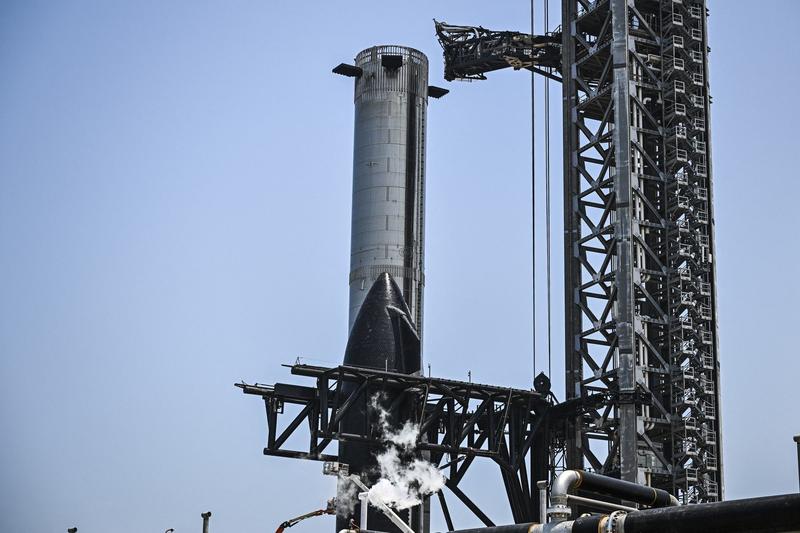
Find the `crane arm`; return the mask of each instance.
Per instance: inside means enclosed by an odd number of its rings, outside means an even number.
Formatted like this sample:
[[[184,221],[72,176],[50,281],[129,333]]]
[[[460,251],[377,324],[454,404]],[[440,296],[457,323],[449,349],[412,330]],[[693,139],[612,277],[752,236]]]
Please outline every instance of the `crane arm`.
[[[456,79],[469,80],[485,80],[485,73],[510,67],[518,70],[523,68],[537,72],[560,82],[560,77],[553,73],[561,69],[561,34],[557,32],[545,35],[534,35],[518,32],[489,30],[479,26],[457,26],[434,20],[438,40],[443,49],[445,65],[445,79],[451,81]]]
[[[314,511],[305,514],[285,521],[279,525],[275,533],[283,533],[285,529],[287,529],[306,519],[317,516],[328,514],[335,514],[335,509],[330,503],[327,508]]]

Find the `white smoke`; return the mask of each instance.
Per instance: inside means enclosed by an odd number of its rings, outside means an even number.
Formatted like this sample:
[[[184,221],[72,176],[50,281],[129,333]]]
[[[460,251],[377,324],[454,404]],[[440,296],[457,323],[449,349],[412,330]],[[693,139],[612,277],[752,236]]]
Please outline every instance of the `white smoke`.
[[[352,515],[358,502],[359,487],[348,479],[340,477],[337,483],[337,493],[335,501],[336,514],[339,516],[348,517]]]
[[[392,429],[389,414],[380,403],[382,398],[379,393],[371,397],[371,406],[377,411],[382,434],[387,443],[387,449],[375,457],[380,471],[380,478],[370,489],[368,495],[370,503],[374,505],[381,503],[397,510],[402,510],[421,504],[424,497],[442,489],[445,484],[445,478],[436,466],[425,460],[413,455],[420,432],[419,425],[409,421],[404,423],[398,430]]]

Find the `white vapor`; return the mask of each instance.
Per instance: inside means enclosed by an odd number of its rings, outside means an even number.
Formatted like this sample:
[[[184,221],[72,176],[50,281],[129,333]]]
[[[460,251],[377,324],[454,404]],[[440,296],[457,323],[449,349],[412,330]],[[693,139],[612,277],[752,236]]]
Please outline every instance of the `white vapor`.
[[[419,425],[409,421],[405,422],[399,430],[393,430],[389,422],[389,414],[380,404],[381,395],[377,394],[371,398],[371,405],[378,413],[382,434],[388,444],[386,450],[376,456],[381,478],[370,489],[368,495],[370,503],[375,504],[382,503],[397,510],[402,510],[421,504],[424,497],[442,489],[445,484],[445,478],[436,466],[425,460],[413,456],[420,430]]]

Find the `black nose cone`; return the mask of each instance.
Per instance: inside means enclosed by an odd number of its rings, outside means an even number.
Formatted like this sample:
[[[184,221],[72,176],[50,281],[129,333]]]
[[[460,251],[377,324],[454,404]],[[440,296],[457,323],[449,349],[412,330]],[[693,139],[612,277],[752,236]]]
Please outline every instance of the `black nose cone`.
[[[368,368],[411,374],[420,371],[420,341],[408,307],[397,284],[388,273],[381,273],[373,284],[359,311],[349,337],[345,353],[344,365]]]

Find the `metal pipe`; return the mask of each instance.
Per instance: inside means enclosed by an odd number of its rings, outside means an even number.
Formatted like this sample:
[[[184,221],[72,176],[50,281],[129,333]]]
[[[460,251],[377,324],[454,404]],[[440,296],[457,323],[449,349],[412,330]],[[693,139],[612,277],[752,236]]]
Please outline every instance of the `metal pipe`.
[[[798,481],[800,485],[800,435],[796,435],[798,436],[794,436],[793,440],[795,441],[797,445],[798,467]]]
[[[370,502],[381,511],[390,521],[395,526],[403,533],[415,533],[413,529],[403,522],[397,514],[383,502]],[[369,505],[365,505],[369,500],[368,495],[369,489],[361,480],[357,475],[351,475],[346,477],[364,492],[358,495],[360,500],[364,494],[361,513],[362,515],[362,520],[365,520],[364,515],[365,513],[363,508]]]
[[[612,531],[616,533],[739,533],[755,533],[800,531],[800,493],[775,496],[664,508],[643,510],[628,514],[619,520],[619,526]]]
[[[611,510],[612,511],[619,510],[629,512],[633,512],[639,509],[622,505],[573,495],[567,495],[567,499],[568,503],[574,503],[597,509]]]
[[[358,498],[361,504],[360,513],[360,517],[359,528],[364,529],[368,528],[368,492],[362,492],[358,494]]]
[[[547,495],[548,483],[545,479],[544,481],[537,481],[537,487],[539,490],[539,502],[540,514],[539,519],[541,523],[546,523],[547,521],[548,493]]]
[[[550,497],[554,506],[550,511],[550,515],[554,520],[561,521],[569,518],[568,497],[572,491],[579,489],[587,490],[633,502],[651,507],[660,507],[675,506],[679,504],[676,498],[664,490],[654,488],[597,474],[576,470],[566,470],[559,475],[552,487]]]
[[[202,528],[203,533],[209,533],[209,520],[211,516],[211,512],[203,512],[205,513],[201,513],[201,517],[203,520],[203,530]]]

